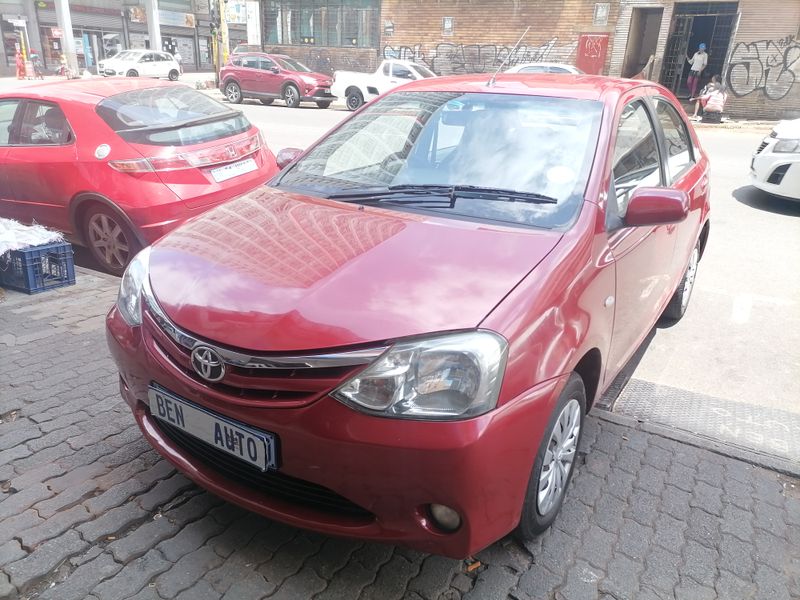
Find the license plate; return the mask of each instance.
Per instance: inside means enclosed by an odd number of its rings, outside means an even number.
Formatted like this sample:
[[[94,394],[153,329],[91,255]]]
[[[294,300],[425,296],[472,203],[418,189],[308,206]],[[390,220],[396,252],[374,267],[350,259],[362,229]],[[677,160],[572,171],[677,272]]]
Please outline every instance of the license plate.
[[[256,170],[257,168],[257,164],[254,159],[248,157],[247,159],[209,170],[214,180],[219,183]]]
[[[158,419],[169,424],[206,443],[264,471],[277,468],[276,439],[273,434],[255,430],[247,426],[218,415],[156,387],[150,386],[148,390],[148,397],[151,414]]]

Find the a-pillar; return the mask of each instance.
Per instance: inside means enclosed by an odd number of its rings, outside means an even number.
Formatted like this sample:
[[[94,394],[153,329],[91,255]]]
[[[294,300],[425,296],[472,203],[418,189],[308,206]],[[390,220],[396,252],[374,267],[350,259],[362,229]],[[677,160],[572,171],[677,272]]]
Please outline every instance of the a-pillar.
[[[150,50],[160,51],[162,50],[162,46],[160,30],[160,25],[158,4],[158,0],[145,0],[145,6],[147,18],[148,30],[150,46]]]
[[[59,27],[63,33],[63,52],[67,60],[67,64],[74,74],[78,75],[78,65],[75,42],[73,32],[68,0],[55,0],[55,5],[57,21]]]

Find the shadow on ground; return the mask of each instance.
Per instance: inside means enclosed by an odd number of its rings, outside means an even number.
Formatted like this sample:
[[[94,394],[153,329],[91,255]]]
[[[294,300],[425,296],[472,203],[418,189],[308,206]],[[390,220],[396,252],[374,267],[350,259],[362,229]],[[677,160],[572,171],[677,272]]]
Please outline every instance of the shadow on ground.
[[[733,197],[740,203],[752,208],[786,216],[800,217],[800,201],[794,201],[769,194],[752,186],[743,186],[733,191]]]

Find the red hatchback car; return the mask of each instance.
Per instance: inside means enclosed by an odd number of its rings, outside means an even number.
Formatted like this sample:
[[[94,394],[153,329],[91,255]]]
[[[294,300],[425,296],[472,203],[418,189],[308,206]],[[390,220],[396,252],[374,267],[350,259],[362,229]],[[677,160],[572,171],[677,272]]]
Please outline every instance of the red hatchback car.
[[[337,98],[331,94],[330,88],[333,82],[331,76],[314,72],[303,64],[287,56],[261,53],[232,54],[227,64],[219,71],[219,88],[231,103],[239,103],[245,98],[259,99],[264,105],[269,105],[276,99],[282,99],[289,108],[297,108],[301,102],[315,102],[319,108],[326,109]]]
[[[137,251],[189,218],[264,183],[277,172],[277,164],[257,129],[238,111],[184,85],[140,79],[108,80],[93,79],[41,84],[0,95],[0,215],[27,222],[34,221],[62,231],[89,248],[104,269],[119,275]]]
[[[708,161],[679,104],[667,90],[653,83],[588,76],[513,74],[487,85],[488,75],[422,80],[395,90],[353,114],[262,189],[216,209],[165,237],[133,261],[122,281],[118,302],[107,317],[108,343],[120,370],[120,389],[149,443],[195,482],[230,501],[277,520],[331,534],[392,542],[454,557],[466,557],[514,530],[525,539],[540,533],[555,520],[573,471],[586,412],[614,379],[660,317],[679,319],[686,309],[709,231]]]

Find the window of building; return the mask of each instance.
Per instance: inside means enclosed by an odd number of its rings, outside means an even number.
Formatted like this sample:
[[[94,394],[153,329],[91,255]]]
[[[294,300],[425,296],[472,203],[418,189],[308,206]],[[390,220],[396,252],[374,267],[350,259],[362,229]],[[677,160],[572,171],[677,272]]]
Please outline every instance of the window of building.
[[[378,47],[378,22],[380,10],[379,0],[270,0],[264,3],[264,39],[266,44],[300,45],[342,47]]]

